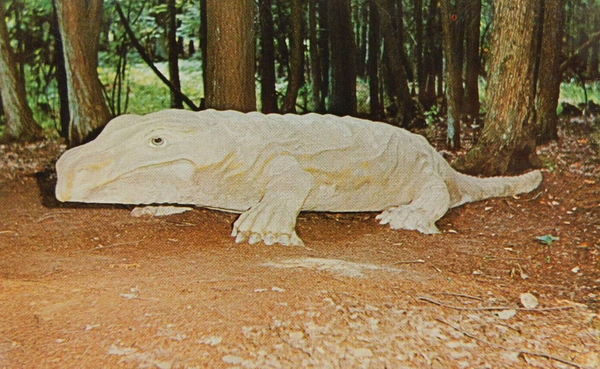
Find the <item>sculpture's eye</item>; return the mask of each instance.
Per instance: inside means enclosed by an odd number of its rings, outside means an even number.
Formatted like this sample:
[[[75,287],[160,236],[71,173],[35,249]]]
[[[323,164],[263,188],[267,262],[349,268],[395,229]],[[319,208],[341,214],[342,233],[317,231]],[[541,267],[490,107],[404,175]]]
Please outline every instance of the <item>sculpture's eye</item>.
[[[159,136],[155,136],[150,139],[150,142],[152,146],[157,146],[155,147],[163,146],[165,143],[166,142],[164,138]]]

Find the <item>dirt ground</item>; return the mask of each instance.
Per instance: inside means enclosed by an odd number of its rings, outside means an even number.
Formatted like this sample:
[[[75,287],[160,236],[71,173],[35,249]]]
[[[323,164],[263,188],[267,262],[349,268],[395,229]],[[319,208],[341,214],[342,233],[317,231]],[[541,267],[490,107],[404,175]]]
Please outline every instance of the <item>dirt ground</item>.
[[[542,187],[528,195],[477,202],[450,211],[438,224],[443,234],[425,235],[410,231],[394,231],[378,224],[373,213],[346,214],[302,213],[297,228],[306,248],[236,244],[229,235],[235,215],[203,209],[161,218],[134,218],[129,215],[131,207],[60,204],[53,197],[52,163],[64,147],[53,140],[29,145],[0,145],[0,368],[458,368],[600,368],[600,280],[600,160],[583,133],[570,133],[539,151],[553,170],[546,170]],[[543,243],[539,236],[554,236],[560,239]],[[526,299],[532,293],[540,303]]]

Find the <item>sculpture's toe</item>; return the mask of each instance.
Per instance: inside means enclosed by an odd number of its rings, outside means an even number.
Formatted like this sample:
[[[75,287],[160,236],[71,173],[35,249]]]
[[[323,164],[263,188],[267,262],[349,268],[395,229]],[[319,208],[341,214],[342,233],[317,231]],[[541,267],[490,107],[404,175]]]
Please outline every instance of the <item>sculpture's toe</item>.
[[[248,241],[249,244],[256,244],[262,242],[266,245],[272,245],[277,243],[286,246],[300,246],[304,244],[294,231],[295,213],[289,214],[283,212],[278,208],[272,207],[268,205],[261,205],[242,214],[234,223],[231,235],[236,238],[237,243]]]

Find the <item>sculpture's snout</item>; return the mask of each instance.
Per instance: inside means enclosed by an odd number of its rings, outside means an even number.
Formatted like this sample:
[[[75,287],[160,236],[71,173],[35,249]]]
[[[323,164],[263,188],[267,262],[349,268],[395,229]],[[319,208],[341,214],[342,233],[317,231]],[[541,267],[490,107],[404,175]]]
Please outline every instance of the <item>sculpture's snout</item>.
[[[57,180],[55,191],[55,195],[58,200],[63,202],[68,201],[86,201],[89,194],[105,176],[104,169],[110,165],[112,161],[96,153],[90,154],[86,154],[78,147],[66,151],[59,159],[56,164]]]

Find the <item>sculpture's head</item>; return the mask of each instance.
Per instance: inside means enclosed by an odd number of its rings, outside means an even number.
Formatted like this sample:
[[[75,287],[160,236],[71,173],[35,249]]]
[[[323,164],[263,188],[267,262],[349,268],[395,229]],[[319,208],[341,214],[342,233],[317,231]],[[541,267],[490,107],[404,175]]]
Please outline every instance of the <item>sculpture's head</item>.
[[[195,112],[180,110],[165,110],[143,116],[133,115],[122,115],[110,121],[97,138],[89,143],[68,150],[60,158],[56,164],[57,175],[56,196],[59,201],[136,204],[165,203],[189,203],[193,193],[193,181],[199,170],[223,161],[228,156],[226,137],[215,130],[218,126],[212,118],[215,111]]]

